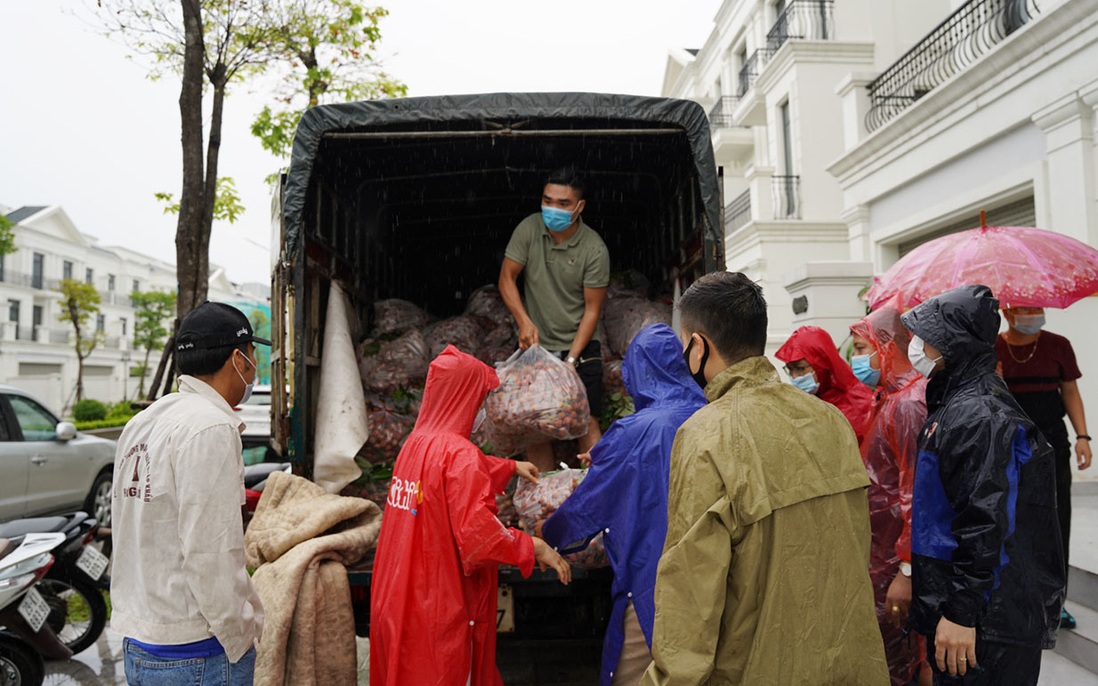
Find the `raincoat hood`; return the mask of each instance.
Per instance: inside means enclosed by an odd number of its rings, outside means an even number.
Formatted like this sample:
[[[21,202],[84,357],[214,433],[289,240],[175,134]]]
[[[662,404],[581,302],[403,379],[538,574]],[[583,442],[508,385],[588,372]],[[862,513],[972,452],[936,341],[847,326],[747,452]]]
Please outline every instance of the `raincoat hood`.
[[[817,397],[838,407],[847,418],[860,441],[868,424],[872,402],[872,391],[855,377],[850,367],[839,354],[831,337],[824,329],[814,326],[804,326],[797,329],[775,353],[775,357],[787,364],[805,358],[813,368],[819,388]]]
[[[894,304],[888,304],[876,310],[854,324],[850,328],[851,333],[869,341],[877,351],[880,360],[881,388],[887,391],[904,387],[921,376],[911,366],[906,352],[912,336],[902,322],[899,310]]]
[[[634,338],[627,350],[622,365],[623,382],[638,411],[662,404],[704,404],[705,398],[701,390],[690,376],[683,358],[681,341],[672,328],[664,324],[655,324],[642,329]]]
[[[423,396],[423,400],[416,424],[416,429],[433,433],[451,432],[467,438],[471,433],[477,413],[488,393],[500,385],[495,370],[472,356],[462,352],[452,345],[448,345],[430,364]]]
[[[997,360],[994,345],[1000,326],[999,303],[987,286],[971,285],[947,291],[919,305],[900,316],[906,328],[938,350],[944,358],[945,367],[932,378],[928,388],[929,393],[938,394],[980,375],[994,372]]]

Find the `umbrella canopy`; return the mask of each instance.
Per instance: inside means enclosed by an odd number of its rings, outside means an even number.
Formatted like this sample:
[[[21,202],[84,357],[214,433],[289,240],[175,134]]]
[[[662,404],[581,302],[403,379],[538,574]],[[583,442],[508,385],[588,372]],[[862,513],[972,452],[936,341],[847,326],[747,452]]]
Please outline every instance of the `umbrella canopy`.
[[[1098,250],[1065,235],[1032,227],[982,227],[941,237],[919,246],[878,277],[866,296],[873,310],[894,296],[904,310],[948,290],[964,285],[981,284],[990,287],[1003,306],[1064,308],[1078,300],[1098,292]]]

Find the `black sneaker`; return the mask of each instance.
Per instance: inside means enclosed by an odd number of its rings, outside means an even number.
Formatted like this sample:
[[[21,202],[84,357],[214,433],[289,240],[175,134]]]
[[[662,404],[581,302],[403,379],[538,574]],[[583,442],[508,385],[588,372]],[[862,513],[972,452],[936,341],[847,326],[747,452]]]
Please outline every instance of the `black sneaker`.
[[[1059,626],[1063,629],[1067,629],[1071,630],[1076,628],[1077,623],[1074,617],[1065,609],[1062,609]]]

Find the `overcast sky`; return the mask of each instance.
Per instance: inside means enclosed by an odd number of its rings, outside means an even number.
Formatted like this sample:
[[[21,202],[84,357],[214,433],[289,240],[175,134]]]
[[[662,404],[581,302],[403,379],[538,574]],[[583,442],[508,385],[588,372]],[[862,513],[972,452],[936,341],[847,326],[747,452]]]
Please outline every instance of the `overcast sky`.
[[[141,60],[129,59],[127,49],[99,34],[81,18],[88,15],[82,0],[0,0],[0,206],[62,205],[80,231],[97,237],[104,245],[123,245],[174,263],[175,216],[165,215],[153,194],[159,191],[180,192],[178,82],[170,78],[152,83]],[[384,4],[392,14],[382,22],[381,52],[387,72],[407,83],[410,95],[512,91],[589,91],[658,95],[669,48],[702,46],[721,0],[689,0],[679,3],[650,0],[558,0],[544,3],[525,0],[391,0]],[[235,225],[214,223],[210,261],[225,266],[234,281],[269,281],[270,198],[263,178],[278,168],[280,162],[264,152],[248,131],[252,116],[264,105],[262,96],[239,89],[227,100],[219,175],[233,177],[248,211]]]

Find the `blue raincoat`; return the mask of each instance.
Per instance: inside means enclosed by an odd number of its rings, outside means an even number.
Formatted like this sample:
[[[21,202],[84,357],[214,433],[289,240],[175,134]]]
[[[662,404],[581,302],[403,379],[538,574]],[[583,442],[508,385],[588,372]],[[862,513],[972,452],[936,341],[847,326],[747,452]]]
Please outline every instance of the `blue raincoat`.
[[[603,649],[600,684],[609,686],[624,643],[623,617],[630,600],[651,651],[656,571],[667,533],[669,464],[673,440],[681,424],[706,403],[705,396],[689,374],[682,356],[682,343],[671,328],[659,323],[641,330],[631,343],[624,358],[622,373],[626,390],[632,396],[637,412],[615,422],[591,451],[591,468],[574,492],[542,525],[544,539],[563,553],[581,551],[601,530],[614,575],[612,590],[613,605]]]

